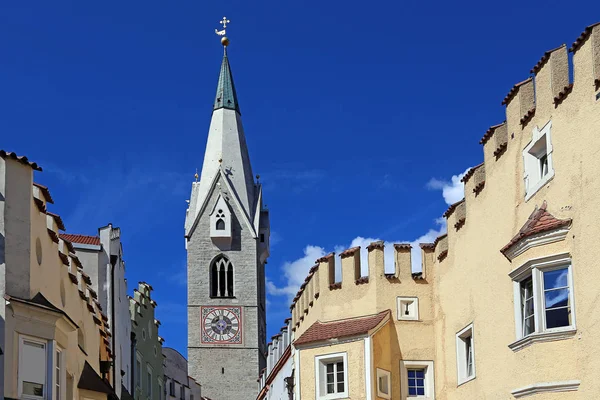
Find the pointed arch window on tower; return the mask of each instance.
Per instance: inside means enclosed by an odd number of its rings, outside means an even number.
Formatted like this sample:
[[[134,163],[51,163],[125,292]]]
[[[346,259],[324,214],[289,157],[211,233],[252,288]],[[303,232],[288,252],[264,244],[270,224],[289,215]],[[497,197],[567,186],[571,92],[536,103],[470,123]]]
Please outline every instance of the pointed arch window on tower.
[[[216,219],[217,217],[216,226],[216,230],[225,230],[225,216],[223,212],[223,210],[219,209],[217,212]]]
[[[210,269],[210,281],[211,297],[234,297],[234,268],[231,262],[223,255],[220,255],[213,260]]]

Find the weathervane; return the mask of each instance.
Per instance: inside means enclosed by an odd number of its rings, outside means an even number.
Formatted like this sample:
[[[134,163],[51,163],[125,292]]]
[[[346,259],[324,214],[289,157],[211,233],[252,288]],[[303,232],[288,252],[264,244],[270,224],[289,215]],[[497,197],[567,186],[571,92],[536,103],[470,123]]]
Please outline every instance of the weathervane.
[[[225,36],[226,34],[226,30],[227,26],[230,22],[230,20],[229,20],[224,16],[222,20],[219,23],[223,25],[223,29],[219,30],[215,29],[215,33],[219,36],[222,36],[221,40],[222,46],[227,47],[229,43],[229,39]]]

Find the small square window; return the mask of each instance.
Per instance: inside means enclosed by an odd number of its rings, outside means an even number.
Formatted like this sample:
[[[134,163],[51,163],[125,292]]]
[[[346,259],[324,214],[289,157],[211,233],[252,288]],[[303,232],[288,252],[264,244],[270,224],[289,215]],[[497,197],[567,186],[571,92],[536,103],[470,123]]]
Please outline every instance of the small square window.
[[[347,359],[346,353],[333,354],[315,357],[316,389],[318,399],[339,399],[348,397],[348,382]]]
[[[377,368],[377,395],[382,398],[389,399],[391,398],[391,376],[390,372],[382,369]]]
[[[432,361],[411,361],[403,360],[400,363],[401,382],[401,399],[421,399],[434,400],[435,398],[434,379],[434,369]]]
[[[265,242],[265,235],[266,234],[262,233],[260,235],[260,242],[263,243]]]
[[[473,335],[473,324],[471,324],[460,331],[456,335],[457,368],[458,378],[458,385],[465,383],[475,378],[474,344]]]
[[[398,320],[419,320],[418,297],[397,297],[397,316]]]

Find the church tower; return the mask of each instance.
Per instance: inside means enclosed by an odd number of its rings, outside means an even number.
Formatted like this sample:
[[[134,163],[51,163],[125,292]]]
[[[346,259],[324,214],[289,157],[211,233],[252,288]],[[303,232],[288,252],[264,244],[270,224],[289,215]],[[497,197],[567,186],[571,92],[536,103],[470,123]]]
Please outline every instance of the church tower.
[[[228,40],[224,30],[216,32],[222,36],[224,51],[201,173],[193,183],[185,223],[188,283],[188,355],[190,376],[201,383],[203,396],[220,400],[255,400],[257,393],[256,380],[260,371],[266,364],[265,262],[269,254],[270,227],[268,210],[262,206],[262,186],[254,180],[241,119],[240,109],[227,52]],[[222,22],[225,28],[228,22],[225,17]]]

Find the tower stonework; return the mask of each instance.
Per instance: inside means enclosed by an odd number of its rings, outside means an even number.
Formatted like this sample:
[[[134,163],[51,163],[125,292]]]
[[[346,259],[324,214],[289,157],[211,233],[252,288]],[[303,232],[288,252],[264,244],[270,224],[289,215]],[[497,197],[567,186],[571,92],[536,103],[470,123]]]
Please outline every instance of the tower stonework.
[[[186,213],[185,232],[187,253],[188,293],[188,355],[190,376],[201,383],[203,396],[219,400],[254,400],[257,394],[256,380],[261,369],[265,367],[266,333],[265,276],[264,268],[269,252],[269,214],[262,204],[262,189],[260,183],[254,181],[242,125],[239,105],[225,47],[201,174],[192,185],[189,207]]]

